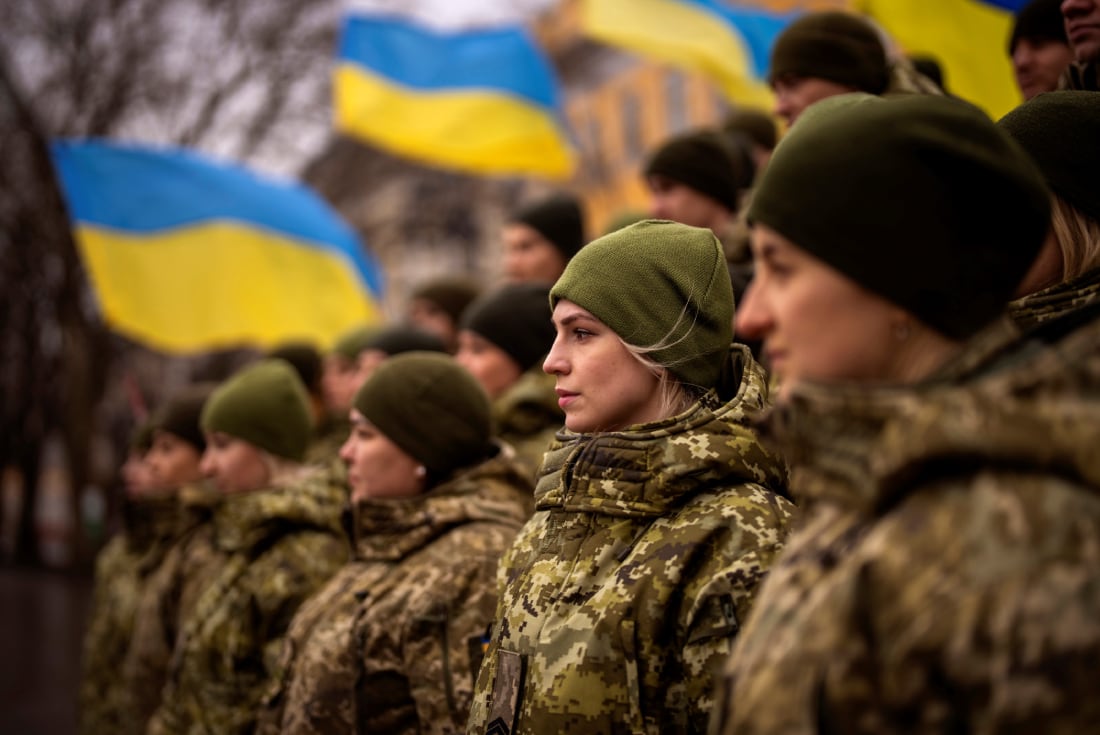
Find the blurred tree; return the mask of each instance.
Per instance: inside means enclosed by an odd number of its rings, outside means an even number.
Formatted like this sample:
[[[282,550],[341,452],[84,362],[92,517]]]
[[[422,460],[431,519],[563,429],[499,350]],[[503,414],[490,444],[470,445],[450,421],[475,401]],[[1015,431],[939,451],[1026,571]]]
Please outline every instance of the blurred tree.
[[[167,361],[105,331],[74,246],[48,154],[48,140],[59,137],[105,137],[184,145],[284,174],[295,170],[328,137],[328,75],[339,10],[336,1],[272,0],[262,3],[228,3],[215,0],[19,0],[7,4],[0,34],[0,312],[0,465],[20,468],[24,489],[16,559],[29,564],[38,561],[34,529],[35,492],[43,443],[49,434],[59,432],[66,448],[73,489],[73,517],[79,519],[79,490],[91,483],[114,485],[113,477],[95,477],[89,451],[93,434],[121,425],[116,414],[125,408],[123,376],[145,373],[164,377]],[[76,534],[76,561],[86,561],[92,549],[80,533]],[[166,386],[155,378],[138,389],[153,395]],[[159,366],[141,371],[134,363],[143,360]]]

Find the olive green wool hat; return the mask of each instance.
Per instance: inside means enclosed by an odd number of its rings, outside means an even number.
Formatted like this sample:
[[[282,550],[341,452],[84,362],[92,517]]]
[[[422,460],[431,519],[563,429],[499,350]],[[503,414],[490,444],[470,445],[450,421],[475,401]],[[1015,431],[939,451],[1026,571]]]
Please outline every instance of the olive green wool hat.
[[[504,286],[480,298],[472,304],[462,318],[461,328],[476,333],[503,351],[514,361],[521,371],[525,372],[538,364],[546,355],[554,341],[555,333],[548,304],[549,286],[545,284],[527,283],[518,283]]]
[[[185,387],[175,394],[154,413],[151,421],[152,429],[168,432],[190,444],[201,453],[205,450],[206,443],[200,422],[203,407],[216,386],[210,383],[198,383]]]
[[[391,358],[382,363],[358,391],[353,406],[385,436],[437,477],[445,477],[457,468],[479,462],[492,454],[490,405],[488,397],[473,376],[447,355],[434,352],[407,352]]]
[[[952,97],[919,95],[884,98],[855,94],[832,97],[810,106],[778,146],[759,183],[747,216],[752,223],[770,228],[871,291],[902,307],[927,325],[952,339],[965,339],[1000,314],[1040,250],[1049,225],[1050,200],[1039,172],[1016,142],[974,106]]]
[[[245,367],[216,389],[205,404],[201,418],[202,429],[207,432],[221,432],[250,443],[274,455],[296,461],[303,459],[312,431],[308,396],[297,374],[288,362],[278,359],[264,359]]]
[[[747,162],[734,143],[715,130],[698,130],[671,138],[660,146],[653,154],[644,168],[644,176],[659,175],[683,184],[703,194],[733,211],[737,211],[741,189],[751,185],[754,173],[751,169],[751,161]]]
[[[589,311],[627,343],[639,347],[664,346],[648,354],[685,384],[707,388],[714,387],[729,356],[734,308],[732,288],[721,246],[710,230],[662,220],[645,220],[594,240],[573,259],[550,292],[551,308],[564,298]]]
[[[1100,221],[1100,94],[1088,91],[1068,90],[1040,94],[1009,112],[996,124],[1011,135],[1034,159],[1053,192],[1094,221]]]
[[[538,232],[568,259],[585,245],[585,217],[580,200],[571,194],[560,192],[526,206],[515,214],[510,221],[527,225]]]
[[[787,75],[825,79],[873,94],[882,94],[889,82],[889,67],[884,46],[876,30],[864,20],[852,14],[839,11],[811,12],[797,19],[784,29],[777,38],[771,53],[769,79],[773,81]]]
[[[366,348],[367,343],[382,330],[382,326],[371,325],[358,327],[342,334],[332,346],[330,353],[341,356],[350,361],[354,362],[362,350]]]

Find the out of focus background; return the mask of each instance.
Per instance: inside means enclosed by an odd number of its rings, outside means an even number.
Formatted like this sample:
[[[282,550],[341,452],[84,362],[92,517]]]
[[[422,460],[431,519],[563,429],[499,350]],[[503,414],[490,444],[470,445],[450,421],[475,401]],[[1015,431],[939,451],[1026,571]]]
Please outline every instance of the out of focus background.
[[[499,276],[499,229],[521,201],[564,188],[585,202],[590,238],[647,204],[640,168],[648,151],[677,131],[719,123],[738,107],[770,108],[765,76],[770,39],[801,11],[848,8],[874,18],[901,52],[934,56],[946,72],[945,86],[998,116],[1020,102],[1004,47],[1016,2],[976,0],[410,0],[216,2],[212,0],[12,0],[0,25],[0,667],[0,733],[71,733],[80,642],[95,554],[119,526],[119,471],[130,433],[166,393],[190,381],[222,378],[253,355],[286,339],[307,338],[324,347],[350,326],[399,316],[415,285],[440,274],[464,274],[488,284]]]

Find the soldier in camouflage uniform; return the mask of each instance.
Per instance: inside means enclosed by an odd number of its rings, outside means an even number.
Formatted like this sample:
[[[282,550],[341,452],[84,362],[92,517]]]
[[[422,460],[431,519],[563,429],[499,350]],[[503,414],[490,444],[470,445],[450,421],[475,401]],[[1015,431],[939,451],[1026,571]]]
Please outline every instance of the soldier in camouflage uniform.
[[[531,482],[491,444],[489,403],[479,385],[446,355],[411,353],[388,360],[358,393],[352,415],[353,430],[342,451],[352,484],[351,530],[355,552],[353,558],[295,616],[283,646],[279,680],[270,688],[257,733],[449,733],[464,728],[484,635],[496,607],[495,575],[499,558],[528,515]]]
[[[714,735],[777,733],[1095,732],[1100,714],[1094,691],[1100,644],[1100,574],[1096,556],[1100,543],[1100,467],[1091,448],[1100,434],[1098,327],[1063,340],[1049,333],[1047,349],[1013,342],[1014,329],[998,315],[1038,253],[1049,222],[1049,194],[1025,153],[976,109],[950,98],[825,101],[809,109],[778,148],[753,202],[756,279],[738,317],[738,327],[763,338],[782,380],[779,404],[763,424],[767,439],[787,455],[803,520],[765,582],[727,667],[711,724]],[[849,176],[843,194],[833,187],[837,170]]]
[[[1009,315],[1023,329],[1077,310],[1100,299],[1100,194],[1095,173],[1100,165],[1100,147],[1095,143],[1100,126],[1100,94],[1080,91],[1060,91],[1045,94],[1028,101],[1005,116],[997,123],[1023,146],[1037,163],[1053,193],[1052,230],[1038,258],[1018,290],[1020,297],[1009,305]]]
[[[213,392],[202,412],[202,425],[209,442],[201,464],[224,496],[212,515],[212,539],[217,556],[187,616],[182,621],[168,670],[162,702],[149,723],[148,733],[251,733],[262,693],[272,675],[285,630],[298,606],[324,583],[346,560],[347,544],[338,521],[347,495],[323,470],[300,465],[311,433],[306,393],[293,369],[285,361],[269,358],[244,369]]]
[[[551,292],[557,335],[544,366],[556,378],[567,426],[546,456],[537,485],[535,513],[501,563],[501,605],[477,685],[468,733],[555,733],[700,732],[706,727],[717,669],[728,655],[760,582],[783,543],[794,507],[783,497],[786,477],[783,462],[760,446],[750,422],[767,404],[766,376],[744,348],[731,345],[732,296],[719,243],[710,231],[670,222],[644,221],[600,238],[579,251]],[[644,346],[628,347],[620,335],[628,335]]]
[[[95,602],[85,641],[83,665],[85,672],[81,690],[81,731],[86,733],[119,732],[132,721],[128,686],[121,666],[131,650],[133,633],[141,624],[141,600],[181,532],[179,491],[184,485],[201,481],[200,460],[205,444],[198,417],[211,386],[195,385],[180,391],[159,408],[142,430],[124,472],[127,485],[126,530],[107,545],[97,561]],[[133,461],[140,462],[140,472],[135,475]]]
[[[546,450],[563,423],[564,414],[557,404],[553,377],[542,371],[541,362],[553,340],[554,331],[550,321],[549,285],[522,283],[505,286],[480,298],[469,307],[461,322],[456,360],[474,375],[492,400],[494,425],[497,437],[515,451],[516,457],[533,480]]]

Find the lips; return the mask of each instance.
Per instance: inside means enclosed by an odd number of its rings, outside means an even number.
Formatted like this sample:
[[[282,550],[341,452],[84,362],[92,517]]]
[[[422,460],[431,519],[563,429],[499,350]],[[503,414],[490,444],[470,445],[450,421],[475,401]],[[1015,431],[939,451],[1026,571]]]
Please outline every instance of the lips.
[[[1067,27],[1067,35],[1071,43],[1075,43],[1095,37],[1100,34],[1100,26],[1090,23],[1077,23],[1079,24],[1070,23]]]
[[[558,406],[564,410],[568,405],[574,401],[579,394],[574,392],[558,388],[554,389],[558,397]]]

